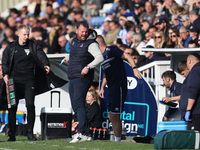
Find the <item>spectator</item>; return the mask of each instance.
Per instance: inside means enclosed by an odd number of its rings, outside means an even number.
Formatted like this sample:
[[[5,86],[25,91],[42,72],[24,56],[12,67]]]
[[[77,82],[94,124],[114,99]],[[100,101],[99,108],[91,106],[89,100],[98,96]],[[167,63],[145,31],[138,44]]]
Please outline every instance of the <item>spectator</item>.
[[[174,48],[184,48],[184,46],[183,46],[181,41],[183,40],[179,37],[179,32],[177,28],[173,28],[172,31],[173,29],[172,36],[172,41],[174,44]]]
[[[135,19],[137,22],[138,24],[139,22],[139,16],[143,13],[144,9],[144,5],[141,3],[135,3],[135,6],[133,7],[134,11],[133,11],[135,15]]]
[[[86,101],[87,105],[86,106],[86,110],[87,116],[89,127],[96,128],[101,128],[102,120],[101,116],[100,103],[99,97],[96,92],[95,90],[90,90],[87,92]]]
[[[150,37],[153,39],[155,36],[157,30],[156,26],[152,25],[151,27],[150,25],[148,32],[149,30]]]
[[[194,28],[192,24],[189,29],[189,35],[191,38],[192,41],[193,39],[196,43],[197,46],[198,43],[198,39],[197,35],[198,37],[197,29]]]
[[[39,27],[38,24],[37,20],[35,16],[30,16],[29,19],[29,25],[31,29],[38,27]]]
[[[106,21],[104,21],[103,24],[102,35],[105,36],[105,35],[109,30],[110,32],[110,26],[109,25],[110,21],[108,20]]]
[[[119,30],[117,38],[120,38],[122,40],[123,44],[127,44],[126,35],[128,31],[126,24],[127,20],[128,19],[124,16],[123,15],[119,16],[119,20],[118,18],[119,21],[118,21],[121,27],[121,29]]]
[[[168,97],[164,97],[161,99],[165,102],[169,102],[168,99],[170,99],[170,101],[173,101],[172,97],[179,96],[180,96],[181,92],[181,88],[182,84],[176,81],[176,74],[172,71],[165,71],[162,75],[161,77],[163,81],[164,85],[166,88],[170,88],[170,95],[171,99]],[[169,107],[167,111],[165,113],[163,119],[163,121],[168,121],[168,118],[173,114],[176,112],[178,107]],[[175,100],[174,103],[178,104]]]
[[[191,0],[189,4],[189,11],[196,10],[198,15],[200,15],[200,2],[199,4],[200,1],[198,0]]]
[[[53,14],[53,8],[51,4],[47,3],[46,8],[46,13],[48,16],[48,18],[51,18]]]
[[[65,17],[65,20],[66,18],[65,23],[66,21],[68,17],[70,11],[71,11],[68,5],[64,4],[61,6],[61,12],[64,19]]]
[[[10,29],[11,27],[14,32],[16,29],[16,25],[15,18],[11,16],[10,15],[7,19],[8,27],[9,25]]]
[[[165,0],[164,3],[164,7],[165,5],[164,10],[165,14],[164,17],[168,23],[169,21],[170,23],[171,19],[172,13],[171,15],[170,10],[170,9],[173,3],[175,3],[174,0]]]
[[[0,19],[0,31],[1,29],[0,36],[0,42],[1,44],[3,40],[4,42],[5,38],[6,40],[5,33],[7,26],[8,26],[6,21],[2,19],[1,21]]]
[[[145,58],[146,62],[145,64],[151,63],[151,62],[162,59],[163,58],[160,58],[158,53],[150,51],[145,51],[145,55],[146,59]],[[153,46],[149,45],[147,45],[146,48],[155,48]]]
[[[139,54],[139,52],[134,48],[126,48],[125,51],[125,53],[129,54],[133,57],[134,61],[134,63],[135,63],[137,68],[141,67],[141,66],[145,65],[145,56]]]
[[[181,23],[182,21],[183,26],[187,28],[188,29],[189,29],[191,22],[190,23],[189,15],[185,14],[187,15],[182,15],[180,19]]]
[[[17,29],[22,23],[22,21],[21,17],[17,17],[15,20]]]
[[[26,18],[28,14],[28,11],[27,6],[23,6],[21,9],[21,12],[20,17],[22,18]]]
[[[172,29],[176,27],[170,27],[168,31],[168,34],[166,40],[166,45],[172,45],[173,44],[172,40],[172,36],[173,30]]]
[[[145,12],[142,13],[139,17],[140,22],[143,22],[143,20],[148,20],[149,23],[152,24],[156,13],[155,12],[154,10],[153,12],[153,5],[150,1],[146,1],[145,4]]]
[[[5,32],[6,40],[10,41],[8,42],[13,42],[14,39],[15,41],[16,36],[15,38],[15,34],[12,28],[8,27],[5,29]]]
[[[127,44],[130,48],[132,44],[132,40],[134,33],[134,31],[128,31],[127,35],[126,36],[126,37],[128,44]]]
[[[200,32],[200,17],[198,15],[196,10],[193,10],[189,12],[189,17],[191,22],[193,26],[197,31],[198,35]]]
[[[171,20],[173,25],[171,26],[178,28],[176,29],[180,30],[180,27],[183,26],[181,22],[180,21],[179,22],[180,18],[179,16],[175,14],[174,16],[173,14]]]
[[[78,9],[82,8],[82,5],[81,0],[72,0],[72,2],[71,6],[73,10],[78,8]]]
[[[155,26],[157,27],[158,31],[160,31],[164,32],[164,35],[167,36],[168,32],[168,28],[167,23],[165,19],[159,18],[160,19],[156,20]]]
[[[156,48],[165,48],[166,44],[165,40],[165,36],[163,32],[161,31],[157,31],[155,34],[154,40],[155,44],[154,43],[155,47]]]
[[[62,31],[62,27],[59,25],[57,25],[52,28],[50,34],[49,32],[48,44],[48,48],[47,53],[50,54],[60,53],[60,49],[61,49],[60,45],[58,43],[58,38],[60,35]]]
[[[102,2],[99,0],[87,0],[85,4],[82,5],[82,9],[84,10],[83,18],[87,20],[87,21],[91,20],[91,17],[96,16],[100,15],[99,14],[99,10],[100,10],[102,6]]]
[[[145,32],[147,32],[150,26],[150,24],[147,20],[143,20],[141,24],[141,29]]]
[[[105,40],[107,45],[111,45],[114,44],[115,40],[116,41],[118,33],[119,32],[120,28],[117,23],[116,21],[110,21],[109,25],[110,27],[110,31],[107,32],[107,33],[104,37]]]
[[[47,43],[46,45],[45,40],[42,35],[43,33],[43,29],[40,27],[35,27],[37,28],[33,28],[29,38],[31,39],[31,38],[38,44],[43,48],[43,50],[47,48]]]
[[[80,7],[79,9],[77,8],[74,10],[75,14],[75,21],[77,22],[81,21],[85,21],[85,19],[83,17],[83,11]]]
[[[15,8],[11,8],[10,11],[10,17],[11,15],[14,19],[15,18],[19,16],[19,11]]]
[[[197,47],[196,42],[194,40],[190,40],[188,44],[188,48],[193,48]]]
[[[147,32],[145,34],[145,39],[143,41],[146,43],[148,43],[151,38],[150,34],[151,33]]]
[[[181,27],[179,31],[180,36],[182,44],[185,48],[188,48],[188,42],[193,39],[189,36],[187,29],[185,27]]]
[[[140,55],[144,55],[144,52],[141,51],[141,48],[145,46],[145,44],[142,40],[142,37],[140,33],[134,33],[132,40],[132,43],[131,48],[136,48],[136,49],[139,53]]]
[[[162,1],[157,1],[155,5],[157,10],[156,16],[159,17],[164,16],[165,15],[165,11],[163,11],[163,6],[164,8],[163,3]]]
[[[67,40],[64,35],[61,35],[60,37],[59,35],[58,42],[61,48],[60,53],[66,53],[66,48],[65,50],[66,46]]]
[[[76,33],[72,31],[71,33],[70,31],[70,33],[66,35],[67,43],[65,47],[66,52],[69,53],[70,53],[70,44],[74,37],[75,38],[76,37]]]

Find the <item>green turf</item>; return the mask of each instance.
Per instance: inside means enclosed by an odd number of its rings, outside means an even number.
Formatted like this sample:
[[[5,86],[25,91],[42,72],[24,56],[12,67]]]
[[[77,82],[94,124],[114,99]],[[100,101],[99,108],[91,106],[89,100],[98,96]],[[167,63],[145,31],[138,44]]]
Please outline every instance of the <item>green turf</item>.
[[[120,142],[103,141],[99,140],[95,140],[88,142],[84,142],[80,143],[70,144],[69,141],[65,141],[65,139],[47,140],[40,140],[32,142],[33,141],[28,141],[26,137],[22,136],[16,136],[16,142],[7,142],[5,141],[9,138],[3,135],[0,135],[0,150],[32,150],[30,149],[39,150],[85,150],[154,150],[154,148],[153,144],[139,144]]]

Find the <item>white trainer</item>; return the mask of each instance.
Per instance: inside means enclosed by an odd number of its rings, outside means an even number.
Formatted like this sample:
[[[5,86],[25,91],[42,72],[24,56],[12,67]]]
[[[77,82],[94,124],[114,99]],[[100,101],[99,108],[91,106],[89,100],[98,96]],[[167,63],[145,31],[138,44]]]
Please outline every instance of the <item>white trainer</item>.
[[[80,141],[81,139],[81,133],[76,133],[78,134],[75,134],[73,138],[69,143],[76,143]]]
[[[68,143],[74,143],[87,141],[91,141],[93,139],[89,136],[83,135],[80,133],[78,133],[74,135],[73,140]]]

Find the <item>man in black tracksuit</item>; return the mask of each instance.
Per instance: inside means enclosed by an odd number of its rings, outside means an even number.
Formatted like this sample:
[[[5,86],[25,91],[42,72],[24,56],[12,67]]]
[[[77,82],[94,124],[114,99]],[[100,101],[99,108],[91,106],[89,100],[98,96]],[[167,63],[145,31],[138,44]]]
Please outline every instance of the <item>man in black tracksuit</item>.
[[[3,70],[3,77],[6,84],[8,84],[8,80],[9,78],[13,78],[15,87],[16,105],[12,106],[9,110],[9,114],[8,118],[9,122],[9,137],[8,141],[14,141],[16,140],[15,136],[16,126],[16,115],[17,107],[19,100],[20,99],[25,98],[26,102],[27,111],[28,115],[27,114],[28,128],[28,140],[32,140],[33,141],[37,140],[33,134],[33,130],[35,119],[35,108],[34,104],[35,92],[35,72],[36,64],[43,68],[44,72],[46,71],[47,75],[50,71],[50,65],[48,59],[42,49],[39,45],[30,40],[28,40],[30,30],[28,26],[24,25],[20,25],[18,29],[18,40],[15,41],[8,46],[5,50],[3,54],[2,64]]]

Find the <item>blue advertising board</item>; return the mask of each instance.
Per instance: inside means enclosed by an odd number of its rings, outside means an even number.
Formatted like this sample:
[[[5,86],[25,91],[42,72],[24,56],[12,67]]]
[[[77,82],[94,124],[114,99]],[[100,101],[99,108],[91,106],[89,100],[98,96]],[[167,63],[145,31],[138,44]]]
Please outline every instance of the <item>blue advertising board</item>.
[[[157,117],[158,113],[156,101],[153,91],[149,84],[143,79],[138,79],[138,78],[134,76],[132,68],[125,60],[124,63],[127,76],[128,87],[128,91],[121,118],[123,126],[126,127],[127,131],[127,136],[134,136],[138,135],[143,136],[151,136],[156,134],[157,121]],[[108,118],[107,104],[108,102],[108,87],[106,86],[104,90],[104,94],[105,99],[101,99],[101,103],[102,115],[103,119],[102,128],[106,128],[108,129],[112,126]],[[101,87],[103,76],[103,71],[101,68],[100,79],[100,85]]]

